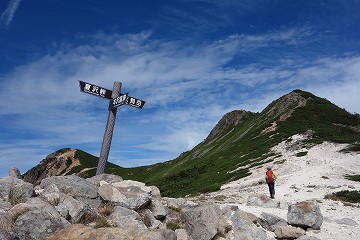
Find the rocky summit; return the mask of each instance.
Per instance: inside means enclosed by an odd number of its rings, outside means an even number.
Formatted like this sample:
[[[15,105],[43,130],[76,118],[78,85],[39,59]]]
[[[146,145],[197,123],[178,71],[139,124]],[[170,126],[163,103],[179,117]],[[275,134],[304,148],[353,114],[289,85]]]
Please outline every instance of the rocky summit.
[[[267,214],[263,214],[259,217],[239,209],[236,205],[226,204],[220,204],[210,200],[175,198],[162,197],[158,188],[154,186],[147,186],[143,183],[124,179],[115,175],[104,174],[86,179],[74,175],[64,176],[54,176],[43,179],[40,184],[35,186],[20,179],[11,176],[0,179],[1,198],[0,203],[0,239],[9,240],[57,240],[61,239],[72,240],[90,239],[107,240],[143,239],[156,240],[175,240],[248,239],[267,240],[267,231],[273,231],[280,239],[293,239],[306,235],[306,228],[321,229],[323,217],[317,203],[313,201],[306,201],[290,205],[287,219]],[[258,195],[248,200],[261,206],[276,207],[278,203],[264,195]]]

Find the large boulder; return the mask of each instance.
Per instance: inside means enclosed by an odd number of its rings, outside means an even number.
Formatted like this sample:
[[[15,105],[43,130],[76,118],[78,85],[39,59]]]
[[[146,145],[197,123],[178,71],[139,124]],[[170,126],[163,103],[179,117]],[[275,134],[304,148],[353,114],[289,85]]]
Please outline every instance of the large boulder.
[[[183,198],[172,198],[165,197],[161,198],[162,203],[167,207],[172,210],[179,211],[179,213],[182,208],[191,206],[195,206],[198,205],[194,202],[189,200],[187,200]]]
[[[103,184],[99,187],[98,192],[99,196],[106,201],[109,201],[115,203],[119,203],[119,205],[124,205],[125,207],[127,201],[126,196],[123,194],[113,186],[110,184]]]
[[[225,217],[222,216],[220,208],[218,205],[212,202],[205,202],[195,206],[191,206],[183,208],[180,213],[181,220],[186,230],[192,239],[203,240],[213,239],[216,234],[221,234],[225,235],[231,228],[231,226],[227,221],[226,223]]]
[[[186,200],[183,198],[169,198],[165,197],[161,200],[164,201],[166,206],[171,209],[179,211],[184,207],[186,206]]]
[[[70,196],[65,195],[65,196],[61,201],[56,207],[56,208],[60,214],[61,213],[63,217],[67,218],[73,223],[87,223],[91,222],[96,219],[97,215],[96,211],[93,209],[88,205]]]
[[[147,229],[132,231],[128,229],[116,227],[110,228],[102,228],[94,229],[90,227],[79,224],[75,224],[63,229],[49,237],[49,240],[57,240],[61,239],[72,240],[86,240],[90,239],[103,240],[129,239],[164,240],[176,240],[176,236],[174,232],[170,230],[162,229]]]
[[[135,234],[122,228],[102,228],[94,229],[90,227],[80,224],[74,224],[69,226],[50,236],[48,240],[57,240],[61,239],[72,240],[86,240],[90,239],[103,240],[128,239],[135,239],[131,237]]]
[[[258,220],[259,224],[264,228],[270,231],[275,231],[276,227],[281,226],[288,226],[287,221],[284,219],[272,214],[268,213],[262,212]]]
[[[161,193],[158,187],[154,186],[149,186],[151,189],[151,195],[153,199],[161,199]]]
[[[168,212],[167,210],[161,202],[162,201],[157,200],[153,200],[150,205],[150,209],[153,215],[156,219],[160,220],[165,218]]]
[[[323,215],[322,215],[318,204],[314,201],[304,201],[302,202],[297,202],[299,203],[289,205],[288,210],[287,217],[287,221],[290,225],[298,227],[307,228],[320,229],[321,226],[323,221]]]
[[[125,208],[120,206],[116,206],[115,208],[114,206],[113,212],[110,214],[109,219],[116,227],[119,227],[127,229],[146,229],[146,226],[142,221],[141,217],[136,211]]]
[[[0,179],[0,197],[2,200],[10,202],[13,206],[19,203],[24,202],[28,199],[34,195],[34,189],[32,184],[30,183],[24,182],[23,180],[13,177],[5,177]]]
[[[257,206],[267,208],[275,208],[277,207],[277,203],[272,199],[265,195],[261,194],[252,194],[254,195],[250,195],[247,200],[247,205],[250,206]]]
[[[42,180],[40,186],[44,189],[50,185],[56,185],[57,188],[63,193],[76,198],[76,197],[95,198],[98,196],[97,193],[97,188],[90,182],[84,179],[74,175],[71,175],[67,176],[53,176]]]
[[[278,226],[277,228],[276,226],[275,232],[274,230],[277,239],[296,239],[304,235],[305,235],[305,231],[302,229],[289,226]]]
[[[45,240],[52,234],[60,230],[66,226],[62,220],[60,215],[54,215],[43,209],[35,209],[28,211],[16,218],[14,222],[14,226],[12,230],[18,238],[18,239]]]
[[[232,225],[231,226],[232,231],[230,232],[229,233],[229,239],[244,240],[253,239],[262,240],[266,240],[266,234],[265,230],[260,227],[258,227],[253,223],[254,219],[252,215],[245,212],[241,210],[236,206],[230,206],[222,208],[222,210],[225,216],[230,220]]]
[[[101,181],[105,181],[107,183],[111,184],[116,182],[120,182],[124,180],[119,176],[117,175],[107,174],[103,173],[105,174],[101,174],[85,179],[95,185],[97,187],[99,187]]]
[[[136,239],[157,240],[177,240],[177,238],[175,232],[171,230],[167,229],[147,229],[149,230],[144,230],[139,232]]]
[[[160,228],[161,222],[154,217],[152,213],[149,209],[143,209],[140,213],[146,226],[150,229],[155,229]]]
[[[144,183],[128,180],[120,182],[116,182],[112,184],[103,184],[99,187],[98,192],[101,197],[106,201],[110,201],[118,205],[131,209],[141,209],[149,204],[151,200],[151,188],[146,187]]]
[[[60,191],[58,187],[54,184],[49,184],[51,185],[47,185],[39,194],[39,196],[49,203],[54,206],[58,205],[60,203],[60,199],[65,197],[66,195]]]
[[[49,203],[45,201],[42,198],[38,197],[34,197],[36,198],[31,198],[29,199],[24,203],[30,210],[35,209],[40,209],[44,211],[46,211],[53,215],[57,217],[61,217],[59,216],[59,212],[54,208],[56,207],[53,206]],[[70,224],[63,218],[61,218],[62,220],[66,224]],[[14,208],[17,207],[16,205]]]

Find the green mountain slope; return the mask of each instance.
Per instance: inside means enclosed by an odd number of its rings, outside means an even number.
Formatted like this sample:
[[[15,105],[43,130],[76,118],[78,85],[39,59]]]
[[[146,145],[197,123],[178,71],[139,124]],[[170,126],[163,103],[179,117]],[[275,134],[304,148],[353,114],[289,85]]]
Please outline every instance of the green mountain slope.
[[[360,119],[358,115],[351,114],[326,100],[315,96],[310,93],[296,90],[274,101],[260,113],[255,113],[239,110],[228,113],[218,123],[206,139],[191,150],[182,154],[173,160],[148,166],[133,168],[122,168],[114,164],[109,163],[106,167],[105,172],[119,175],[126,179],[141,181],[149,185],[156,185],[161,191],[163,196],[177,197],[202,192],[218,190],[224,183],[238,179],[250,174],[249,169],[274,161],[276,157],[269,149],[275,145],[295,134],[302,133],[312,130],[313,137],[310,141],[314,144],[324,141],[329,141],[347,143],[358,143],[360,139]],[[81,151],[77,149],[74,158],[81,163],[65,173],[68,174],[76,173],[81,176],[88,177],[95,175],[98,158]]]
[[[123,177],[134,179],[158,186],[164,195],[173,196],[182,196],[193,193],[218,190],[222,184],[248,175],[250,168],[265,164],[274,160],[276,156],[271,153],[270,148],[293,135],[311,130],[315,133],[312,142],[317,143],[326,141],[353,143],[360,141],[360,118],[349,113],[326,100],[299,90],[295,90],[272,103],[260,113],[253,113],[242,111],[235,111],[225,115],[212,132],[204,141],[188,152],[184,153],[174,160],[149,166],[115,171]]]

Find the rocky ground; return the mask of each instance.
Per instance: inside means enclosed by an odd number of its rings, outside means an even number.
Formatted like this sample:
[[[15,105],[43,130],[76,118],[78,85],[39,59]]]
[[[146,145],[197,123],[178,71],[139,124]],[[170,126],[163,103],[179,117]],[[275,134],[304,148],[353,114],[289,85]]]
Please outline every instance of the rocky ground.
[[[306,135],[296,135],[290,140],[284,142],[273,148],[275,159],[271,158],[271,165],[278,176],[275,199],[269,199],[267,186],[264,182],[266,164],[252,170],[252,174],[246,178],[224,185],[220,191],[187,198],[164,198],[156,186],[148,186],[140,182],[125,180],[118,176],[105,174],[86,179],[74,175],[49,177],[44,179],[36,186],[21,179],[21,175],[17,169],[11,169],[8,177],[0,179],[0,240],[85,240],[89,239],[104,240],[127,240],[131,239],[166,240],[261,240],[286,239],[309,240],[337,240],[341,239],[354,240],[360,236],[360,204],[349,204],[323,198],[328,194],[342,190],[360,190],[360,183],[347,180],[344,175],[360,174],[360,154],[338,152],[347,146],[329,143],[312,146],[303,143]]]
[[[285,219],[287,215],[288,205],[294,203],[306,200],[315,200],[319,205],[324,219],[320,230],[309,230],[306,235],[310,236],[314,236],[320,239],[330,239],[337,240],[341,239],[354,240],[359,239],[360,233],[360,208],[359,204],[349,204],[324,198],[326,195],[343,190],[360,190],[360,183],[346,179],[344,175],[349,175],[360,174],[360,154],[353,152],[348,153],[338,152],[348,146],[345,144],[323,143],[315,146],[304,146],[301,141],[307,136],[299,135],[294,135],[292,141],[283,142],[272,149],[278,157],[275,161],[270,164],[263,166],[253,170],[251,175],[243,179],[222,186],[221,190],[215,193],[203,195],[201,199],[214,199],[222,205],[235,205],[243,210],[254,214],[259,217],[262,212],[274,214]],[[275,201],[279,207],[273,208],[261,206],[249,206],[247,203],[248,197],[254,194],[264,194],[268,195],[268,188],[263,179],[266,169],[268,165],[272,166],[274,171],[278,176],[275,189],[276,189]],[[275,239],[275,233],[267,231],[267,239]],[[296,155],[301,152],[308,153],[300,158]]]

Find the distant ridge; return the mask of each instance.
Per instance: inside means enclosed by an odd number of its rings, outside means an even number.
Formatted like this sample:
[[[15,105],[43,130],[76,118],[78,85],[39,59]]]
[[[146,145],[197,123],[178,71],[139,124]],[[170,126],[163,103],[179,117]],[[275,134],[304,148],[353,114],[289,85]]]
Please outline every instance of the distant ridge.
[[[325,99],[317,97],[311,93],[300,90],[295,90],[270,103],[261,113],[254,113],[243,110],[235,110],[224,115],[205,139],[191,150],[182,154],[174,160],[147,166],[132,168],[123,168],[111,163],[107,165],[105,172],[119,175],[125,179],[137,180],[152,185],[158,186],[164,196],[170,196],[177,197],[200,192],[215,191],[219,189],[222,184],[250,175],[249,169],[275,161],[277,156],[269,149],[296,134],[311,133],[311,137],[306,144],[316,144],[326,141],[359,145],[360,139],[360,119],[358,114],[352,114]],[[38,183],[45,176],[75,174],[84,177],[89,177],[95,174],[98,158],[79,150],[71,149],[64,149],[52,154],[22,176],[27,181]]]

